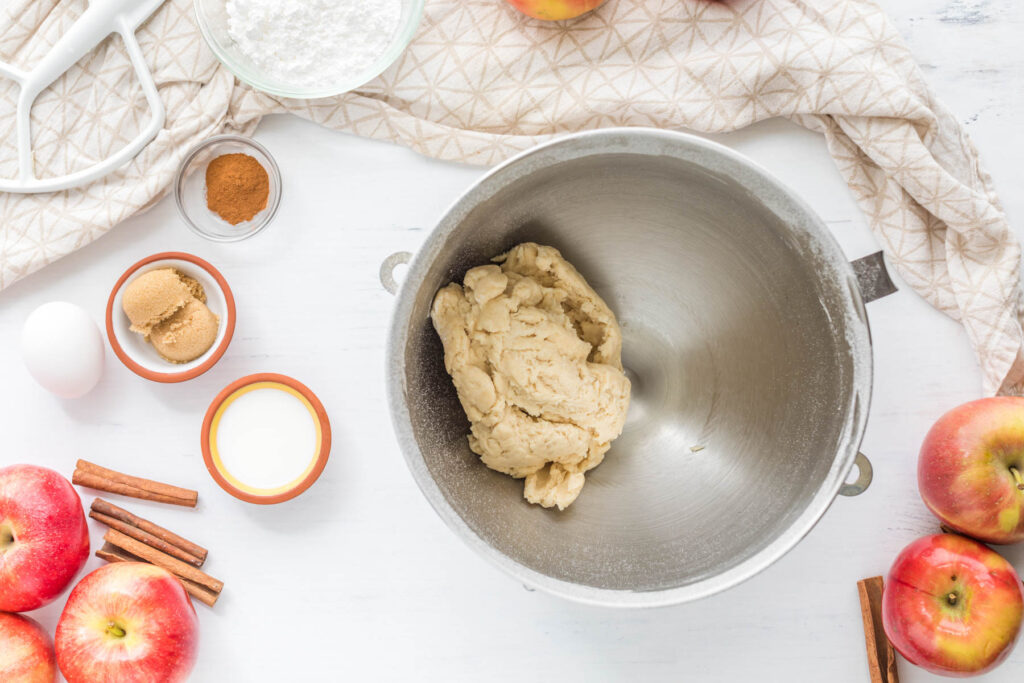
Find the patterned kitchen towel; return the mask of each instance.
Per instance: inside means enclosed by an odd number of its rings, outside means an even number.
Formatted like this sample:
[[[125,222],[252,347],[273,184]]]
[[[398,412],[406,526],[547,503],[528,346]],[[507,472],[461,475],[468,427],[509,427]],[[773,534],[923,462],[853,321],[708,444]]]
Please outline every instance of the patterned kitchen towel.
[[[86,187],[45,196],[0,195],[0,288],[86,244],[131,215],[147,208],[167,191],[181,157],[192,144],[223,131],[250,133],[265,113],[290,112],[339,130],[401,143],[438,158],[489,165],[559,133],[615,125],[668,127],[718,133],[780,115],[821,133],[895,269],[921,296],[963,325],[980,360],[986,391],[1018,391],[1024,377],[1019,276],[1020,250],[973,145],[953,115],[935,99],[899,35],[876,4],[865,0],[612,0],[584,18],[552,25],[527,18],[500,0],[428,0],[420,30],[403,56],[377,80],[348,95],[307,102],[274,98],[238,84],[205,46],[194,20],[191,0],[168,0],[138,33],[168,111],[165,129],[130,165]],[[54,175],[85,166],[124,144],[145,122],[147,112],[126,55],[114,39],[103,45],[45,92],[34,109],[37,174]],[[29,67],[84,9],[87,0],[8,0],[0,15],[0,59]],[[4,82],[0,86],[0,175],[14,175],[13,127],[16,86]]]

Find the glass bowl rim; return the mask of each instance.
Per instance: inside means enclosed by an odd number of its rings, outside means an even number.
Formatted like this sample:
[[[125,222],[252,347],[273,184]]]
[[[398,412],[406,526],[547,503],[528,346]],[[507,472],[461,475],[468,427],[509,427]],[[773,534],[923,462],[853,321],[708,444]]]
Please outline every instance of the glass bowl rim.
[[[292,99],[318,99],[344,94],[362,86],[376,78],[393,64],[409,45],[421,22],[424,11],[425,0],[401,0],[410,4],[411,12],[406,22],[402,25],[388,49],[375,61],[360,73],[336,85],[325,88],[315,88],[291,90],[262,82],[258,76],[239,65],[222,45],[214,39],[204,13],[200,7],[202,0],[193,0],[193,5],[198,25],[204,40],[221,63],[241,82],[266,93]]]

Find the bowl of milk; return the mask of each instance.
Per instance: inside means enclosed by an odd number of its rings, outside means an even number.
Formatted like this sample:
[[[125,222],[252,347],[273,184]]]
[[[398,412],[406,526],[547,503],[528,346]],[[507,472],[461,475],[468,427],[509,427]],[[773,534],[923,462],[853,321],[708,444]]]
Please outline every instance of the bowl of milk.
[[[325,468],[330,452],[331,440],[330,423],[322,403],[307,386],[288,376],[270,373],[261,373],[240,378],[220,392],[208,408],[202,427],[201,444],[204,461],[212,477],[228,493],[243,501],[259,504],[275,504],[294,498],[312,486]]]

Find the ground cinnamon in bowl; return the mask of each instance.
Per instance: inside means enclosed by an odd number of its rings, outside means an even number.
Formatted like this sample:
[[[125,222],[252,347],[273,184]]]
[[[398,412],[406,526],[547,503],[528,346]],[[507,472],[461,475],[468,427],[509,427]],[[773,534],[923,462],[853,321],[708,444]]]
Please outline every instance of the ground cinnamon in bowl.
[[[270,188],[268,174],[262,165],[253,157],[242,153],[232,153],[219,156],[210,162],[206,170],[206,196],[208,208],[232,225],[251,220],[261,211],[266,208]]]

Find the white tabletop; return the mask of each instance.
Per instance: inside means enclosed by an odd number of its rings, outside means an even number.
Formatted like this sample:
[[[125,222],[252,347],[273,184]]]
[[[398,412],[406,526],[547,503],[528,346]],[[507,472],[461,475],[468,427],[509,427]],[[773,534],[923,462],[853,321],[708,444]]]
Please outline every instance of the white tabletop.
[[[274,153],[285,177],[280,215],[265,233],[241,244],[215,245],[188,233],[168,200],[0,295],[0,463],[33,462],[70,474],[80,456],[121,470],[199,489],[197,511],[113,499],[211,549],[207,570],[227,584],[214,610],[198,604],[202,633],[195,681],[417,680],[460,681],[586,680],[591,681],[866,681],[867,669],[855,582],[885,572],[902,546],[937,527],[916,493],[916,452],[927,428],[944,410],[980,395],[980,376],[963,330],[906,289],[868,306],[875,345],[875,391],[863,451],[874,461],[875,481],[861,498],[838,499],[807,539],[777,564],[740,587],[694,604],[648,611],[616,611],[578,605],[526,589],[469,551],[438,519],[412,482],[392,434],[384,397],[384,339],[393,300],[378,283],[378,264],[393,251],[415,249],[450,201],[485,170],[436,162],[401,148],[335,133],[292,118],[266,119],[255,136]],[[33,384],[16,349],[22,321],[35,306],[54,299],[82,304],[100,323],[109,289],[125,267],[148,253],[180,249],[202,256],[222,270],[237,298],[238,328],[225,358],[209,373],[180,385],[159,385],[137,378],[108,351],[102,383],[84,400],[60,401]],[[1012,0],[904,0],[889,6],[932,85],[966,124],[1014,222],[1024,235],[1024,193],[1019,192],[1019,160],[1024,157],[1024,51],[1020,50],[1024,9]],[[291,503],[266,507],[244,504],[222,492],[205,472],[198,445],[201,419],[212,397],[230,381],[258,370],[286,373],[308,384],[321,398],[331,417],[335,440],[330,461],[318,484]],[[850,258],[874,252],[876,244],[818,136],[783,122],[769,122],[717,139],[754,158],[790,184],[826,219]],[[1024,666],[1024,645],[988,680],[1017,682]],[[33,615],[52,631],[64,598]],[[901,661],[901,677],[912,683],[932,677]],[[1005,551],[1024,570],[1024,550]],[[98,547],[103,529],[92,525],[93,547]]]

